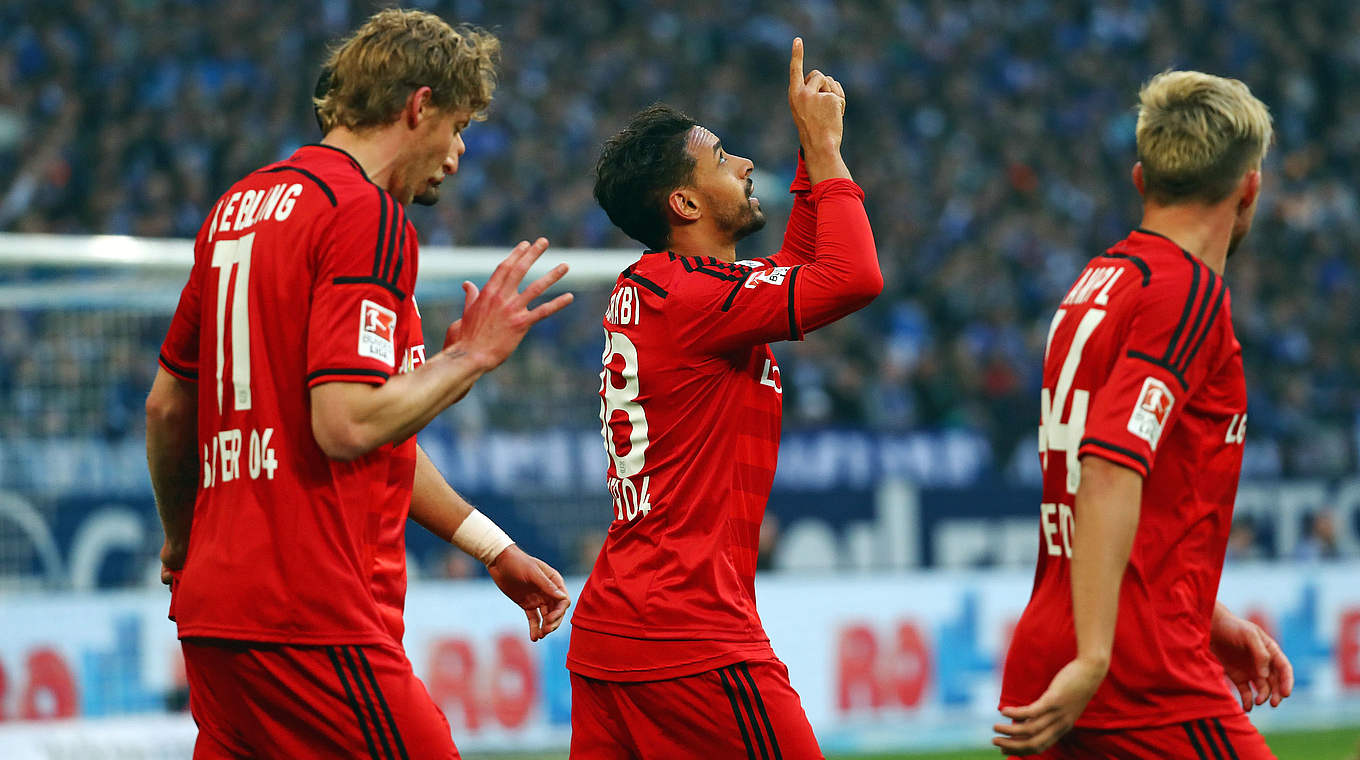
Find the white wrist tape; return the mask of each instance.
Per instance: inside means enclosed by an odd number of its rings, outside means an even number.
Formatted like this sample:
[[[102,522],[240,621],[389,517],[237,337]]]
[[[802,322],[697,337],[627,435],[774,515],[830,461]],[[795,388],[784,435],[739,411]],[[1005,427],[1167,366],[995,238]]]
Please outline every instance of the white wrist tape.
[[[451,538],[451,542],[461,550],[488,565],[505,549],[513,543],[512,539],[499,527],[487,517],[474,508],[467,516]]]

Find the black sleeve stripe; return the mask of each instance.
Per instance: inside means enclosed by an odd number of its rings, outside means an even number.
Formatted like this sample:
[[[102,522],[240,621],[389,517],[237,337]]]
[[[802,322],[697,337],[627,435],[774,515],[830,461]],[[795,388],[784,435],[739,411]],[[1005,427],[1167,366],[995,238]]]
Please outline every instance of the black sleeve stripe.
[[[1142,286],[1146,287],[1150,284],[1151,273],[1150,268],[1144,260],[1137,256],[1129,254],[1112,252],[1105,252],[1101,257],[1126,260],[1138,267],[1142,274]]]
[[[379,278],[381,274],[380,269],[382,261],[385,238],[387,227],[387,193],[380,188],[375,186],[378,197],[380,215],[377,229],[378,233],[376,238],[372,274],[372,278]]]
[[[1182,372],[1188,372],[1189,367],[1199,351],[1201,346],[1211,331],[1221,307],[1227,288],[1226,282],[1222,282],[1216,299],[1209,313],[1209,317],[1203,329],[1179,366]]]
[[[734,302],[736,296],[745,287],[745,281],[735,283],[725,300],[721,310],[725,312],[729,311]]]
[[[384,277],[395,286],[401,265],[401,253],[404,249],[405,227],[405,221],[404,208],[393,199],[393,212],[384,266]]]
[[[360,376],[367,377],[375,377],[386,380],[390,377],[390,373],[380,370],[368,368],[324,368],[310,373],[305,377],[309,382],[320,377],[334,375]]]
[[[1182,366],[1183,360],[1199,333],[1218,282],[1217,276],[1206,270],[1208,277],[1200,303],[1190,331],[1174,357],[1172,363],[1177,366]]]
[[[274,173],[286,171],[292,171],[302,174],[316,184],[326,195],[332,207],[336,207],[338,203],[335,195],[328,185],[313,173],[300,167],[288,165],[284,165],[268,169],[261,170],[261,173]]]
[[[1126,457],[1136,462],[1141,465],[1145,474],[1150,472],[1150,466],[1146,458],[1138,452],[1094,438],[1083,438],[1079,445],[1079,449],[1084,448],[1089,445],[1105,449],[1109,451]]]
[[[651,292],[664,299],[668,296],[668,292],[656,283],[630,270],[625,272],[624,277],[638,283]]]
[[[394,285],[386,280],[379,278],[363,276],[342,277],[334,277],[331,283],[336,285],[355,284],[363,284],[376,285],[383,288],[393,295],[400,301],[404,301],[406,294]]]
[[[775,267],[778,263],[771,257],[761,257],[759,260],[765,263],[771,267]]]
[[[1171,363],[1173,353],[1178,346],[1181,334],[1193,309],[1194,301],[1198,292],[1200,275],[1198,263],[1192,257],[1186,254],[1192,269],[1192,280],[1186,302],[1179,321],[1163,357],[1164,361]]]
[[[1175,367],[1156,357],[1141,352],[1130,350],[1126,355],[1131,358],[1139,359],[1148,362],[1165,370],[1172,374],[1181,386],[1183,390],[1188,390],[1188,384],[1182,372]]]
[[[797,275],[801,271],[801,266],[795,266],[790,269],[788,287],[788,307],[790,336],[790,340],[800,340],[801,337],[798,325],[795,301],[795,283]]]
[[[400,282],[400,277],[404,264],[404,260],[407,237],[407,224],[404,209],[402,209],[401,216],[402,221],[397,231],[397,255],[396,262],[392,276],[390,280],[394,287],[398,286]]]
[[[159,360],[167,369],[180,376],[196,381],[198,378],[198,374],[197,370],[191,370],[168,359],[164,352],[159,353]]]
[[[392,210],[389,216],[384,248],[382,266],[379,275],[384,279],[391,281],[391,274],[394,264],[394,260],[398,231],[402,213],[401,207],[388,195],[384,194],[386,198],[391,204]]]

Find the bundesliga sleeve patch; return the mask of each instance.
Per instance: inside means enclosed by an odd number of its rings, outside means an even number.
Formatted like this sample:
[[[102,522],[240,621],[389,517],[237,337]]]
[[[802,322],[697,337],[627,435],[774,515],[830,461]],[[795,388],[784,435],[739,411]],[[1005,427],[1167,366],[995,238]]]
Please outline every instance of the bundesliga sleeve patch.
[[[749,275],[744,286],[746,288],[753,288],[762,283],[767,283],[773,285],[781,285],[792,267],[782,266],[767,270],[758,270]]]
[[[376,359],[394,367],[396,363],[394,338],[396,326],[396,316],[395,312],[366,299],[361,302],[361,321],[359,334],[358,351],[359,356]]]
[[[1166,384],[1153,377],[1148,377],[1143,385],[1133,412],[1127,426],[1128,431],[1149,443],[1154,452],[1174,404],[1174,397]]]

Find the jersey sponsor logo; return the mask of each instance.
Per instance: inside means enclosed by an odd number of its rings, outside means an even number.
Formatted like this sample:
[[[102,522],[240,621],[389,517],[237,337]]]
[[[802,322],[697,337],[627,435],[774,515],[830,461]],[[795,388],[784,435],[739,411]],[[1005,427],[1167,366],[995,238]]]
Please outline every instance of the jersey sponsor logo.
[[[409,348],[404,355],[400,373],[408,373],[413,371],[422,365],[425,361],[426,357],[424,344],[419,344]]]
[[[361,302],[361,320],[358,347],[358,354],[363,357],[373,358],[384,362],[391,367],[395,367],[396,355],[394,338],[396,327],[396,312],[366,299]]]
[[[783,283],[792,267],[782,266],[767,270],[758,270],[750,274],[746,280],[744,287],[749,288],[754,288],[761,283],[765,283],[773,285],[779,285]]]
[[[1148,377],[1143,385],[1134,410],[1127,426],[1128,431],[1146,441],[1155,450],[1174,403],[1174,397],[1166,384],[1154,377]]]

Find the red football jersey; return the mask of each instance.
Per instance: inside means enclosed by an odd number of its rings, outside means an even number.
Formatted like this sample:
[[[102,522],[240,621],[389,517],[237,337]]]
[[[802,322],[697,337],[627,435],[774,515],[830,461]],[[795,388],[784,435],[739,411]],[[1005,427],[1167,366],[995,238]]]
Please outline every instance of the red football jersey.
[[[865,304],[882,286],[860,188],[847,179],[827,180],[810,189],[800,170],[794,210],[781,252],[772,258],[734,264],[664,252],[647,253],[618,277],[602,324],[606,334],[600,397],[613,519],[605,543],[577,603],[567,667],[581,675],[608,680],[647,680],[684,676],[739,661],[773,656],[755,605],[754,580],[760,526],[775,474],[781,424],[782,386],[778,366],[766,343],[794,339]]]
[[[161,366],[182,379],[198,381],[198,435],[202,478],[196,502],[186,565],[176,585],[171,607],[182,637],[209,637],[302,644],[368,643],[391,640],[376,598],[375,579],[391,596],[392,563],[405,561],[377,548],[390,538],[390,524],[404,524],[410,500],[413,451],[406,458],[390,444],[348,463],[329,459],[315,443],[311,426],[309,388],[330,381],[382,384],[402,366],[418,333],[411,294],[417,272],[417,239],[400,205],[385,190],[370,182],[357,162],[339,149],[319,145],[303,147],[286,160],[260,169],[238,182],[217,202],[196,240],[194,265],[161,352]]]
[[[1242,711],[1227,688],[1222,667],[1209,650],[1209,632],[1226,547],[1243,451],[1247,398],[1240,348],[1232,328],[1229,292],[1223,279],[1167,238],[1140,230],[1090,262],[1066,296],[1051,323],[1042,388],[1039,445],[1044,474],[1039,556],[1032,598],[1017,625],[1005,666],[1001,706],[1025,705],[1040,697],[1054,675],[1076,655],[1070,568],[1074,498],[1080,482],[1080,456],[1099,456],[1138,472],[1144,478],[1140,520],[1119,596],[1120,605],[1109,674],[1076,725],[1095,729],[1158,725]]]

